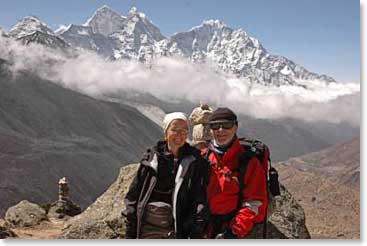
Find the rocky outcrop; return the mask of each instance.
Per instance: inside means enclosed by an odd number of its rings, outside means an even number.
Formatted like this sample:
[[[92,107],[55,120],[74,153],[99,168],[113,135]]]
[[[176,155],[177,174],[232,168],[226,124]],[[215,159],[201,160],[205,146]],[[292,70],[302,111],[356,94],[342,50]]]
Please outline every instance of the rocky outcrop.
[[[124,238],[125,234],[125,226],[124,221],[121,215],[121,212],[124,207],[123,199],[134,176],[138,166],[133,164],[121,168],[120,173],[117,179],[102,196],[101,196],[81,214],[69,220],[64,228],[62,233],[59,238],[66,239],[101,239],[120,238]]]
[[[11,225],[9,223],[2,219],[0,219],[0,239],[4,239],[10,237],[16,237],[16,235],[11,229]]]
[[[121,212],[124,208],[123,200],[126,193],[138,166],[133,164],[121,168],[120,173],[116,181],[111,185],[109,189],[81,214],[69,220],[64,228],[62,233],[59,238],[66,239],[95,239],[124,238],[125,234],[124,219],[121,215]],[[305,216],[303,210],[300,206],[284,186],[281,186],[281,196],[276,198],[275,203],[276,207],[270,218],[267,226],[268,238],[274,238],[278,239],[289,238],[303,238],[301,239],[311,238],[305,225]]]
[[[72,217],[76,215],[81,213],[81,211],[80,206],[76,204],[70,200],[65,200],[67,201],[57,201],[51,204],[50,208],[47,214],[49,218],[54,218],[61,219],[70,216]]]
[[[16,205],[12,207],[11,207],[6,211],[5,218],[6,221],[14,226],[18,227],[22,227],[33,226],[39,224],[42,220],[46,220],[47,219],[46,212],[43,208],[36,204],[30,202],[26,200],[23,200]]]
[[[306,227],[305,222],[305,214],[303,209],[297,202],[292,195],[282,184],[280,187],[281,192],[280,196],[275,198],[275,208],[272,214],[269,218],[268,223],[268,238],[280,239],[284,238],[295,239],[309,239],[310,235]]]

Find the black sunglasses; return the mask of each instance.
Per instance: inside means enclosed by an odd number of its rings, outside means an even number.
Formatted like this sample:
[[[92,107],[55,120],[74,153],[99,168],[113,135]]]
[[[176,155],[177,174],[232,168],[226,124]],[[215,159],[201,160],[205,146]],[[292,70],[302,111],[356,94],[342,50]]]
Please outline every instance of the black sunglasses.
[[[226,129],[230,129],[237,123],[233,121],[228,121],[230,122],[223,122],[209,123],[209,125],[210,129],[215,130],[217,130],[221,128]]]

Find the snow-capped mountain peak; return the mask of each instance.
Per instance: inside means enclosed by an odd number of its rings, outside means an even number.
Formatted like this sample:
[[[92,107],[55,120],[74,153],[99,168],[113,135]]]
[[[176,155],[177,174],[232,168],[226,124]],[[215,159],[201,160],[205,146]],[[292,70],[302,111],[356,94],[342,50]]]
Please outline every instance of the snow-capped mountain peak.
[[[96,10],[92,17],[88,19],[86,23],[83,24],[83,26],[91,26],[94,33],[99,33],[105,36],[107,36],[115,32],[120,31],[123,27],[126,17],[119,14],[110,8],[106,5],[105,5],[100,8]]]
[[[140,35],[142,34],[148,36],[148,39],[152,39],[152,41],[159,41],[165,38],[161,33],[158,27],[157,27],[147,18],[146,14],[138,11],[136,7],[133,6],[129,11],[128,14],[125,24],[125,31],[130,34],[133,32]]]
[[[228,27],[223,21],[216,19],[217,20],[211,19],[207,20],[204,20],[201,25],[202,26],[207,25],[212,26],[216,28],[221,29],[227,27]]]
[[[26,16],[12,28],[9,32],[9,36],[13,37],[17,39],[21,38],[28,35],[35,33],[37,31],[50,35],[54,35],[54,32],[43,22],[36,17],[34,16]]]
[[[41,43],[59,43],[61,47],[66,46],[62,43],[63,39],[73,48],[84,50],[92,50],[105,57],[117,59],[135,59],[150,64],[154,58],[164,56],[181,56],[195,63],[209,63],[215,70],[220,69],[227,73],[242,77],[249,83],[277,86],[286,85],[295,85],[307,87],[306,81],[334,82],[334,79],[325,75],[320,75],[309,71],[303,67],[284,57],[270,54],[261,44],[259,40],[251,36],[243,29],[233,29],[220,20],[211,19],[203,21],[200,25],[194,27],[187,31],[176,33],[168,39],[162,35],[158,27],[153,24],[144,13],[138,11],[135,6],[130,9],[125,17],[105,5],[95,11],[92,17],[83,25],[69,25],[58,30],[57,34],[62,40],[55,40],[55,35],[47,26],[35,17],[26,17],[13,28],[9,34],[14,37],[28,37],[26,41],[35,41]],[[47,37],[47,34],[52,34],[52,37]]]
[[[138,17],[145,19],[143,18],[147,18],[146,14],[142,12],[139,12],[137,8],[134,5],[133,8],[132,6],[128,12],[128,16],[135,16],[133,15],[137,16],[135,15],[140,16]]]
[[[165,38],[161,33],[158,27],[157,27],[147,18],[145,14],[138,11],[136,7],[132,7],[128,13],[122,30],[111,35],[110,36],[114,41],[116,45],[115,48],[114,57],[117,59],[124,57],[125,58],[133,58],[137,59],[141,61],[146,61],[150,60],[152,55],[155,44]]]

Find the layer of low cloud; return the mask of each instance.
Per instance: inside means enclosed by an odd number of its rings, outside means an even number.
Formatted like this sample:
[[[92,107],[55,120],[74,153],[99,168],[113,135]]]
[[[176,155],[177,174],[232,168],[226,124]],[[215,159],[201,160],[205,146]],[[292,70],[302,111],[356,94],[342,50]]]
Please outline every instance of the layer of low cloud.
[[[93,53],[84,52],[72,57],[46,48],[40,45],[33,44],[26,47],[8,40],[0,39],[0,58],[13,61],[11,68],[15,75],[23,69],[32,71],[45,78],[77,91],[96,97],[122,90],[133,90],[150,93],[163,100],[170,98],[184,98],[193,102],[208,101],[217,105],[228,106],[241,113],[255,117],[268,119],[293,118],[309,121],[326,121],[335,123],[348,122],[354,126],[360,126],[360,85],[353,83],[345,84],[335,83],[307,82],[307,89],[298,86],[290,86],[272,87],[257,85],[252,85],[246,80],[223,74],[203,64],[193,64],[181,58],[160,58],[155,60],[150,67],[136,61],[108,61]]]

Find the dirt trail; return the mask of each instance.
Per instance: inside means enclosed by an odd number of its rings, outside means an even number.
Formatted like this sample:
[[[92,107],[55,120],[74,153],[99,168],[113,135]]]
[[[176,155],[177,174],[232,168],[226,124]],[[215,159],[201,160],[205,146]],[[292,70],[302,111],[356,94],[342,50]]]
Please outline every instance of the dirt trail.
[[[61,233],[63,227],[65,223],[65,221],[52,219],[49,221],[44,221],[42,222],[38,225],[30,227],[27,227],[15,228],[11,230],[18,236],[18,239],[56,239]]]

